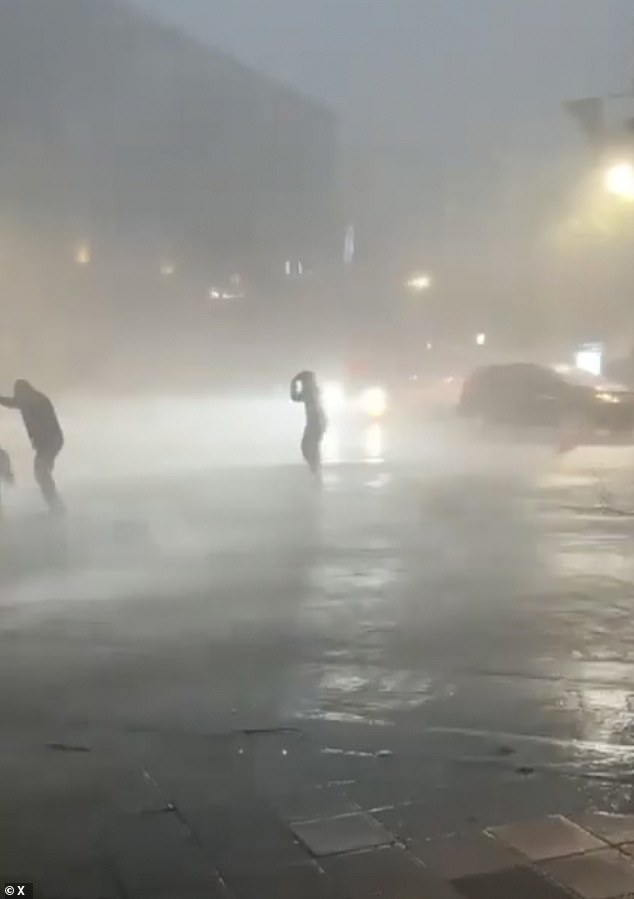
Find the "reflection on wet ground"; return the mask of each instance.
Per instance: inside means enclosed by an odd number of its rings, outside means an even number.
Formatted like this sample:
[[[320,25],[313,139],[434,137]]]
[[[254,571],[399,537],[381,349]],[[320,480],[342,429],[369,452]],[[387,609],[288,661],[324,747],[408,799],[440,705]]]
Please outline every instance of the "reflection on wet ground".
[[[22,674],[10,718],[18,731],[77,722],[101,728],[143,727],[218,732],[241,724],[271,727],[290,722],[348,760],[337,776],[350,775],[350,759],[382,751],[400,756],[404,792],[422,758],[465,780],[481,778],[484,767],[506,777],[531,776],[537,771],[621,786],[632,777],[634,610],[632,539],[634,519],[597,510],[590,481],[585,494],[564,481],[540,479],[532,469],[448,471],[433,465],[397,465],[389,461],[328,468],[323,493],[315,491],[301,468],[245,469],[116,485],[68,488],[70,518],[58,525],[16,505],[0,536],[2,603],[0,666],[4,685],[17,666]]]

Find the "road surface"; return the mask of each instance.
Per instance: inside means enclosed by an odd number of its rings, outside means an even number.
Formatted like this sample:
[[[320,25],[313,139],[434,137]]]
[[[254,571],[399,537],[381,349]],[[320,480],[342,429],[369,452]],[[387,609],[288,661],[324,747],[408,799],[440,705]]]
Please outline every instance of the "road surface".
[[[161,793],[158,809],[179,806],[186,823],[202,802],[249,809],[250,822],[263,803],[290,819],[367,809],[402,839],[556,812],[598,808],[629,811],[632,775],[634,684],[634,523],[629,450],[579,451],[559,460],[552,452],[456,446],[455,437],[435,431],[419,454],[352,452],[327,468],[324,490],[316,491],[299,464],[176,464],[164,471],[147,446],[145,472],[100,448],[96,473],[59,466],[70,514],[64,522],[51,521],[39,510],[37,495],[24,485],[10,501],[0,536],[0,672],[2,824],[14,867],[49,871],[44,844],[66,821],[83,820],[71,838],[92,859],[83,812],[93,822],[146,809],[145,788]]]

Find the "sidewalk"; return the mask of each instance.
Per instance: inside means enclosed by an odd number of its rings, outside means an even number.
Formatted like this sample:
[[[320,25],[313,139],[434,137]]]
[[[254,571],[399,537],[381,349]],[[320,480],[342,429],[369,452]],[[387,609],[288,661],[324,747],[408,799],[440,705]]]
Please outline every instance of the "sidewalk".
[[[540,489],[531,479],[477,475],[461,479],[430,477],[419,493],[402,472],[378,487],[362,470],[349,470],[321,506],[286,482],[240,473],[240,489],[226,476],[156,485],[92,497],[61,535],[27,514],[4,530],[4,602],[0,644],[3,719],[0,735],[0,883],[33,882],[44,899],[449,899],[609,899],[634,893],[629,848],[634,842],[631,819],[583,818],[589,810],[631,813],[634,609],[631,518],[597,510],[596,477]]]
[[[442,767],[430,757],[420,759],[420,778],[414,780],[406,762],[385,755],[317,747],[298,730],[283,730],[244,732],[209,737],[131,732],[117,737],[68,731],[59,741],[1,743],[0,765],[3,806],[0,821],[0,882],[34,882],[37,896],[47,899],[318,899],[560,899],[610,899],[634,895],[634,816],[588,813],[578,807],[587,797],[576,782],[562,787],[557,779],[491,774],[483,768],[462,777],[458,771],[444,790]],[[555,814],[563,801],[569,816]]]

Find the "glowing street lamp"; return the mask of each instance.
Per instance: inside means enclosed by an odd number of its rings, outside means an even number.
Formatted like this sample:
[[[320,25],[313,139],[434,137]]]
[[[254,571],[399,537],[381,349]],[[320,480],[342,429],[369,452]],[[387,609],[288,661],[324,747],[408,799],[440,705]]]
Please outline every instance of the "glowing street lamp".
[[[91,260],[91,253],[89,245],[86,242],[78,246],[75,250],[74,259],[77,265],[86,266],[90,264]]]
[[[164,277],[172,277],[175,273],[175,266],[173,262],[168,261],[164,261],[161,265],[160,273]]]
[[[482,347],[486,344],[487,340],[487,335],[483,332],[479,332],[475,338],[475,342],[477,346]]]
[[[417,293],[421,293],[429,289],[433,283],[430,275],[426,274],[418,274],[411,277],[406,284],[407,288],[413,292]]]
[[[610,194],[622,200],[630,202],[634,202],[634,165],[626,160],[612,165],[606,170],[604,177],[604,186],[606,191]]]

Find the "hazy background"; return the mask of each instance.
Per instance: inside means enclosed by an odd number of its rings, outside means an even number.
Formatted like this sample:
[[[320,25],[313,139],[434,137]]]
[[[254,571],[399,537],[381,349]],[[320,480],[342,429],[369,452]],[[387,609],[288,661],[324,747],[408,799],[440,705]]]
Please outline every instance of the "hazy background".
[[[629,0],[406,0],[181,0],[137,0],[140,5],[258,68],[330,104],[339,113],[345,166],[347,205],[361,232],[383,230],[386,264],[430,266],[442,255],[468,269],[479,266],[470,257],[486,254],[491,265],[502,263],[505,252],[518,253],[511,240],[530,240],[561,208],[553,205],[552,184],[565,196],[584,163],[585,146],[561,108],[562,101],[624,90],[633,76],[634,8]],[[527,275],[516,258],[507,286]],[[506,280],[505,266],[500,264],[497,278]]]
[[[566,100],[628,90],[631,85],[634,11],[626,0],[291,0],[0,0],[0,286],[4,326],[0,334],[0,379],[12,380],[16,372],[77,388],[207,390],[214,385],[280,383],[299,366],[333,371],[360,357],[384,369],[404,360],[414,371],[429,362],[428,343],[434,346],[434,371],[468,368],[474,333],[486,330],[490,355],[565,356],[578,341],[604,339],[619,352],[634,343],[631,258],[633,213],[604,194],[597,180],[596,159],[562,105]],[[430,274],[432,289],[414,298],[403,285],[416,271]],[[633,111],[628,100],[608,106],[617,129]],[[355,257],[344,265],[344,234],[354,225]],[[211,299],[228,291],[231,301]]]

